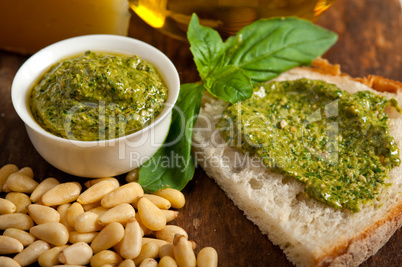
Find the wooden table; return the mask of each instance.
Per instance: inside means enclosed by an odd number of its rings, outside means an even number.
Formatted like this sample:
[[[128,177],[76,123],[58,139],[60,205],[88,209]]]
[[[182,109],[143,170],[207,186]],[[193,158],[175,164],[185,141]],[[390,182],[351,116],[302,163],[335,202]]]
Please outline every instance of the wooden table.
[[[339,37],[337,44],[324,56],[334,63],[340,63],[343,71],[353,76],[364,76],[370,74],[376,74],[396,80],[402,80],[402,14],[399,0],[338,0],[334,5],[317,23],[338,33]],[[199,248],[206,246],[214,246],[219,254],[220,266],[292,266],[280,249],[269,241],[252,222],[250,222],[217,185],[198,167],[195,176],[184,190],[188,202],[181,211],[176,223],[188,231],[190,238],[196,241]],[[14,163],[20,167],[31,166],[38,181],[48,177],[54,177],[62,181],[77,179],[56,169],[43,160],[35,150],[27,136],[24,126],[12,107],[10,95],[11,84],[16,71],[28,57],[1,51],[0,52],[0,165]],[[130,32],[130,36],[140,39],[160,49],[171,59],[178,69],[182,83],[193,82],[199,80],[188,44],[170,38],[153,29],[133,15]],[[402,231],[400,228],[379,252],[361,266],[401,266],[402,258]]]

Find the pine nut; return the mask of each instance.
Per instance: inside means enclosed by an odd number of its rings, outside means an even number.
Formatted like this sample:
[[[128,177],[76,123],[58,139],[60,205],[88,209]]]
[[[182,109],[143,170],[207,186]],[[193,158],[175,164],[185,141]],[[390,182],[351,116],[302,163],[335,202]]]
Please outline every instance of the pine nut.
[[[29,230],[34,224],[32,218],[26,214],[20,213],[14,213],[12,214],[6,214],[0,215],[0,230],[5,230],[9,228],[15,228],[23,230]]]
[[[138,199],[137,203],[138,213],[141,220],[145,227],[151,230],[156,231],[160,230],[164,228],[166,224],[166,218],[165,216],[158,207],[149,200],[146,198],[142,197]]]
[[[74,227],[73,229],[68,223],[67,218],[67,212],[68,208],[72,205],[70,203],[66,203],[66,204],[59,205],[57,208],[57,211],[60,215],[60,223],[62,223],[67,228],[69,232],[74,231]]]
[[[170,243],[164,240],[157,239],[155,238],[143,237],[142,240],[142,244],[144,245],[148,243],[154,243],[159,247],[163,246],[164,245],[168,244]]]
[[[1,198],[0,199],[0,214],[11,214],[15,212],[16,211],[16,207],[14,203],[9,200]]]
[[[189,240],[190,243],[193,250],[195,250],[197,246],[197,245],[193,240]]]
[[[166,225],[163,229],[155,232],[155,237],[159,239],[165,240],[169,242],[173,243],[174,236],[177,234],[184,235],[187,239],[188,237],[188,235],[186,231],[182,228],[178,226],[174,225]]]
[[[46,242],[41,240],[37,240],[31,244],[22,251],[16,255],[13,259],[17,262],[22,266],[27,266],[32,264],[36,262],[41,254],[50,249],[50,245]]]
[[[196,257],[191,244],[184,235],[176,235],[173,242],[174,248],[174,253],[175,259],[179,267],[190,267],[192,266],[195,267],[196,265]]]
[[[78,242],[68,247],[63,250],[58,254],[57,258],[60,262],[61,263],[71,265],[85,265],[89,264],[90,260],[93,256],[93,252],[91,248],[87,243],[83,242]]]
[[[95,208],[100,207],[101,207],[100,201],[98,201],[93,203],[87,204],[82,205],[82,206],[84,210],[84,211],[88,211]]]
[[[102,207],[104,206],[99,206],[97,207],[96,207],[92,209],[89,210],[89,212],[92,212],[98,215],[99,216],[100,216],[105,213],[105,212],[109,210],[109,209]]]
[[[119,181],[116,178],[112,177],[105,177],[103,178],[99,178],[90,180],[84,183],[84,185],[88,188],[89,188],[98,183],[102,181],[108,180],[114,184],[114,188],[118,188],[120,185]]]
[[[28,213],[34,221],[37,224],[41,224],[51,222],[59,222],[60,220],[60,214],[54,209],[50,207],[41,205],[39,204],[31,204],[27,206]]]
[[[135,267],[135,264],[133,260],[131,259],[127,259],[125,260],[118,265],[118,267]]]
[[[41,224],[33,227],[30,229],[30,233],[34,236],[53,245],[58,246],[65,245],[68,241],[69,237],[69,233],[67,229],[63,224],[56,222],[49,222],[47,223]]]
[[[2,256],[0,256],[0,266],[5,267],[21,267],[21,265],[13,259],[8,257]]]
[[[109,249],[115,245],[120,242],[124,235],[124,230],[123,226],[119,223],[115,222],[113,222],[108,225],[104,227],[94,239],[92,243],[91,242],[91,247],[94,253],[97,253],[103,250]]]
[[[172,210],[163,210],[162,208],[162,214],[163,212],[166,218],[166,222],[170,222],[174,220],[178,217],[179,213],[178,211]]]
[[[0,254],[18,253],[13,259],[0,256],[0,266],[27,266],[37,261],[42,266],[83,266],[89,263],[93,266],[143,266],[159,266],[155,258],[160,257],[159,265],[163,267],[180,266],[217,266],[218,256],[215,250],[209,247],[202,249],[196,259],[194,251],[196,243],[188,240],[188,235],[184,229],[175,225],[166,225],[166,223],[176,219],[179,212],[168,208],[181,209],[185,203],[184,195],[178,190],[170,188],[161,189],[153,194],[145,194],[141,186],[136,182],[130,182],[121,186],[116,178],[110,177],[91,180],[84,184],[89,188],[81,194],[81,185],[77,182],[69,182],[61,184],[54,178],[47,178],[39,184],[33,179],[33,171],[28,166],[20,170],[14,165],[7,165],[0,169],[0,182],[5,181],[2,188],[7,191],[14,190],[0,200],[0,230],[5,230],[0,238]],[[153,233],[156,238],[142,237]],[[138,169],[133,171],[130,175],[138,175]],[[50,244],[56,246],[50,250]],[[127,259],[123,263],[121,256]],[[23,193],[31,193],[30,197]],[[115,251],[107,250],[112,247]],[[68,242],[74,244],[69,247]],[[138,209],[137,214],[134,208]]]
[[[138,196],[142,196],[144,193],[142,186],[135,182],[131,182],[117,188],[103,197],[101,201],[101,205],[106,208],[110,208],[118,205],[124,203],[130,203],[134,202],[137,198]]]
[[[39,256],[38,261],[39,265],[42,267],[49,267],[54,266],[58,264],[60,264],[60,262],[57,257],[60,252],[61,251],[66,248],[68,247],[68,245],[64,245],[62,246],[54,247],[44,252]]]
[[[168,200],[171,204],[172,208],[178,209],[182,208],[185,204],[185,198],[182,192],[176,189],[170,188],[164,188],[152,193],[154,194],[164,198]]]
[[[121,256],[120,250],[120,246],[121,240],[120,242],[113,246],[112,249],[113,251],[117,253],[117,254]]]
[[[151,235],[153,231],[145,227],[145,225],[143,224],[139,215],[138,212],[135,214],[135,218],[138,222],[140,226],[143,231],[145,237],[146,236]]]
[[[130,182],[138,182],[139,174],[139,168],[137,168],[127,173],[125,180],[129,183]]]
[[[168,256],[172,258],[174,258],[174,254],[173,245],[172,243],[167,243],[169,244],[166,244],[160,247],[159,252],[159,258],[163,258],[164,256]]]
[[[30,197],[31,201],[35,203],[36,202],[38,202],[44,193],[45,193],[55,186],[61,184],[54,178],[50,177],[48,178],[47,178],[41,182],[39,184],[31,194]]]
[[[103,227],[102,225],[98,224],[97,219],[98,221],[99,215],[93,212],[88,211],[81,214],[76,218],[75,223],[75,227],[76,231],[83,233],[93,232],[100,231]]]
[[[10,201],[14,204],[16,208],[15,213],[26,213],[28,212],[26,208],[27,206],[31,204],[31,201],[28,195],[24,193],[16,192],[11,192],[7,194],[5,198],[6,199]]]
[[[2,255],[9,254],[18,253],[22,251],[24,248],[23,244],[18,240],[12,237],[6,236],[0,236],[0,254],[4,254]]]
[[[75,228],[75,221],[78,216],[83,213],[84,213],[84,210],[81,204],[77,202],[74,202],[67,210],[66,216],[67,222],[72,228]]]
[[[133,259],[135,263],[136,266],[141,264],[141,262],[147,258],[154,258],[158,257],[159,250],[159,246],[155,243],[154,242],[150,242],[143,245],[142,246],[140,254],[134,259]]]
[[[34,178],[34,174],[32,168],[28,167],[24,167],[22,168],[17,172],[20,173],[21,173],[31,178]]]
[[[18,229],[14,228],[8,228],[3,232],[3,236],[8,236],[16,239],[20,241],[24,247],[28,246],[29,245],[35,241],[35,237],[29,233],[23,230]]]
[[[114,184],[111,181],[107,180],[103,180],[93,185],[86,190],[78,197],[77,202],[81,204],[87,204],[94,203],[101,200],[105,195],[116,189]]]
[[[32,193],[37,186],[38,186],[38,182],[37,182],[32,178],[22,173],[17,172],[12,174],[11,174],[6,181],[3,186],[3,191],[6,192],[12,192],[10,191],[17,192],[28,193]]]
[[[65,264],[67,265],[55,265],[52,267],[84,267],[86,266],[76,265],[71,265]],[[108,265],[104,265],[106,266],[102,266],[105,267],[110,267]]]
[[[76,182],[66,182],[68,183],[64,183],[57,185],[42,195],[41,200],[42,204],[48,206],[55,206],[75,201],[78,197],[82,188],[80,184]]]
[[[218,265],[218,255],[215,249],[211,247],[204,247],[204,248],[200,250],[197,256],[197,266],[202,267],[217,267]]]
[[[1,192],[6,181],[11,174],[14,173],[18,172],[18,168],[16,165],[12,164],[6,164],[8,165],[4,165],[0,170],[0,192]]]
[[[127,222],[130,218],[135,216],[135,211],[132,205],[131,205],[127,203],[123,203],[112,208],[100,215],[98,219],[98,223],[101,225],[106,225],[112,222],[118,222],[123,224]]]
[[[135,258],[140,254],[142,245],[142,235],[143,233],[139,225],[137,219],[133,218],[128,221],[128,222],[125,228],[124,236],[123,237],[119,244],[119,253],[123,258],[127,258],[131,259]]]
[[[76,243],[80,242],[91,243],[98,233],[99,232],[93,232],[83,233],[75,231],[69,233],[69,242],[73,244]]]
[[[175,260],[170,256],[165,256],[161,258],[159,262],[159,267],[176,267],[178,266]]]
[[[166,199],[162,197],[156,195],[150,194],[145,194],[142,196],[148,199],[158,207],[158,208],[162,209],[167,210],[171,207],[171,203]]]
[[[90,263],[90,267],[94,267],[116,266],[119,265],[122,261],[122,259],[118,254],[113,251],[109,250],[104,250],[97,253],[91,258]]]
[[[139,266],[140,267],[158,267],[158,263],[155,259],[151,258],[147,258],[143,260]]]

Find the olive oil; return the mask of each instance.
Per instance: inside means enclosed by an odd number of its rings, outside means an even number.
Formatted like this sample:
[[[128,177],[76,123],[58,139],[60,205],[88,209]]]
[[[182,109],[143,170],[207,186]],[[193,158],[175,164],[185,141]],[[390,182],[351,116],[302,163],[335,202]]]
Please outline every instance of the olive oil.
[[[196,13],[200,19],[200,24],[216,29],[224,36],[232,35],[245,26],[260,18],[267,18],[277,16],[296,16],[314,21],[326,10],[332,5],[335,0],[129,0],[130,7],[148,24],[171,36],[181,39],[186,39],[186,32],[192,13]]]
[[[75,36],[91,34],[108,34],[127,35],[131,15],[127,0],[48,0],[0,0],[0,49],[27,54],[31,54],[46,46],[58,41]]]

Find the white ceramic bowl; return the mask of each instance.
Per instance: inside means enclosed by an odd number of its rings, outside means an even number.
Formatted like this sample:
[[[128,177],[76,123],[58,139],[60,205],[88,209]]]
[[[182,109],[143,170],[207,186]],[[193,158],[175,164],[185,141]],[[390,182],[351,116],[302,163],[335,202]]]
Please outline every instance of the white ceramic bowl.
[[[140,166],[156,152],[166,137],[170,126],[172,109],[178,97],[180,85],[178,73],[171,61],[161,52],[148,44],[132,38],[113,35],[87,35],[64,40],[51,45],[41,50],[28,59],[17,72],[12,85],[12,101],[16,111],[25,124],[29,136],[34,146],[42,157],[52,165],[65,172],[74,175],[84,177],[104,177],[122,174]],[[162,76],[169,90],[167,102],[163,110],[151,124],[137,132],[120,138],[102,141],[74,141],[55,136],[42,128],[35,120],[30,111],[28,101],[32,86],[53,64],[68,57],[75,56],[88,50],[131,55],[137,55],[142,59],[154,65]]]

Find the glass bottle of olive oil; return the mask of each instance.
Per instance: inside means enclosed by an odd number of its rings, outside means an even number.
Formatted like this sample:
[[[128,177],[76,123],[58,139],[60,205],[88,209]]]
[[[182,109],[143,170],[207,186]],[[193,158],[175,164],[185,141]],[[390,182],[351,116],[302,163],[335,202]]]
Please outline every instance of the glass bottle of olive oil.
[[[314,21],[326,10],[332,5],[335,0],[129,0],[130,7],[147,23],[165,33],[176,38],[182,39],[186,39],[186,32],[192,13],[196,13],[200,19],[201,24],[218,30],[224,37],[235,33],[245,26],[260,18],[266,18],[276,16],[296,16]]]

